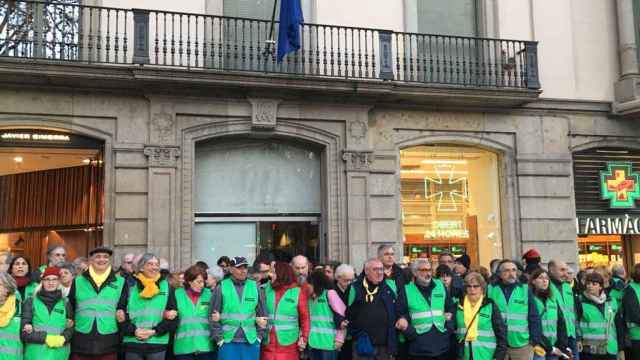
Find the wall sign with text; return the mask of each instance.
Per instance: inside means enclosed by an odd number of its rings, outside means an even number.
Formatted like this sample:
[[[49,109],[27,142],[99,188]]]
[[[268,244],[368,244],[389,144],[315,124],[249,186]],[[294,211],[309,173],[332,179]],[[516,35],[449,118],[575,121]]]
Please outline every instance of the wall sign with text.
[[[582,235],[640,235],[640,215],[635,214],[633,215],[628,214],[620,215],[603,215],[597,216],[578,216],[576,219],[576,226],[577,234]]]

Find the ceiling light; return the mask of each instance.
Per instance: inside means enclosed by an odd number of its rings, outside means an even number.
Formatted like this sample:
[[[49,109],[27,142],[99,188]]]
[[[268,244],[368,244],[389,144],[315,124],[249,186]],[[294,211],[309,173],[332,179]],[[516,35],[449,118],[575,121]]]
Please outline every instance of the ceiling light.
[[[85,164],[90,164],[91,160],[89,159],[84,159],[82,162]]]
[[[19,156],[17,156],[13,158],[14,162],[18,163],[22,163],[23,161],[23,157]]]
[[[453,159],[425,159],[427,160],[422,160],[421,163],[428,164],[467,164],[467,160]]]

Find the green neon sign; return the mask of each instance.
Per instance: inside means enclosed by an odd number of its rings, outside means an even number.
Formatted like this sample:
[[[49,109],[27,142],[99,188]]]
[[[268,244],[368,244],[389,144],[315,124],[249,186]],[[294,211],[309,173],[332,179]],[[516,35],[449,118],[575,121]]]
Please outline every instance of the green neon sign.
[[[601,191],[601,199],[610,201],[610,208],[635,208],[635,200],[640,198],[640,174],[632,172],[632,164],[628,162],[622,163],[607,163],[607,170],[600,171]]]

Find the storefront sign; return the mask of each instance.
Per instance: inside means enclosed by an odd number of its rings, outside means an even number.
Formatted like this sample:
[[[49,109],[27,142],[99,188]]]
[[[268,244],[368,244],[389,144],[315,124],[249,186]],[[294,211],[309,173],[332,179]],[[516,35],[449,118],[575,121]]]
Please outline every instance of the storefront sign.
[[[640,198],[640,174],[632,172],[632,164],[628,162],[622,163],[607,163],[607,170],[600,171],[601,197],[604,200],[609,200],[609,208],[635,208],[635,200]]]
[[[27,132],[23,133],[7,132],[0,135],[0,139],[7,141],[33,141],[56,142],[70,142],[71,140],[70,136],[61,134],[41,133],[29,133]]]
[[[609,216],[605,215],[599,216],[589,216],[577,217],[576,222],[577,233],[580,235],[640,235],[640,215],[632,215],[627,214],[619,216]]]
[[[426,231],[424,237],[426,239],[451,238],[469,238],[469,231],[464,228],[462,221],[433,221],[431,225],[431,229]]]

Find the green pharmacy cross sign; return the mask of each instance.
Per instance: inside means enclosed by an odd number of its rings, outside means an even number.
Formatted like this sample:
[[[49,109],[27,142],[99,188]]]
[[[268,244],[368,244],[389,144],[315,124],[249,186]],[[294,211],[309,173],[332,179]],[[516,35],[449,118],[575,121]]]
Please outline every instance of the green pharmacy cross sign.
[[[601,195],[602,200],[610,200],[610,208],[635,208],[635,200],[640,198],[640,174],[632,172],[632,163],[624,162],[626,163],[607,163],[607,170],[600,171]]]

